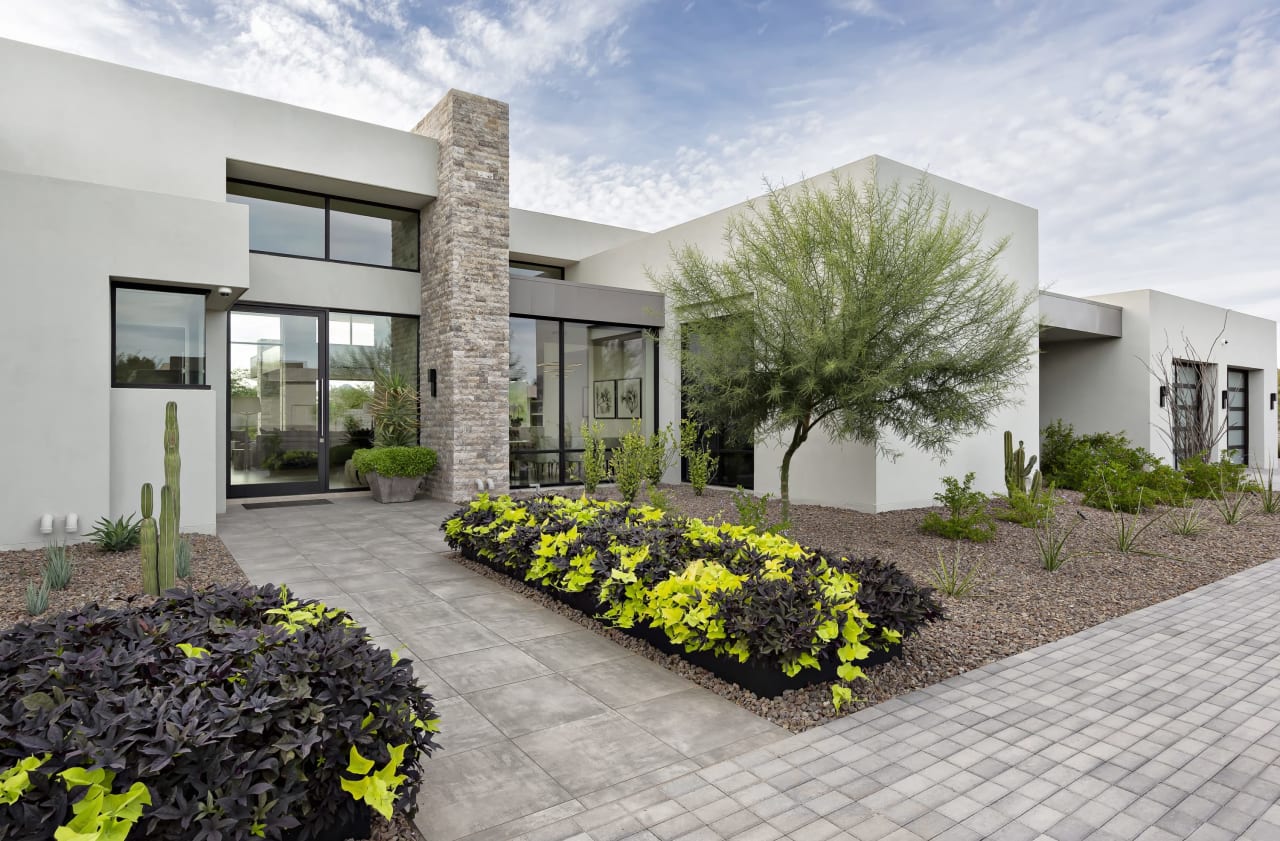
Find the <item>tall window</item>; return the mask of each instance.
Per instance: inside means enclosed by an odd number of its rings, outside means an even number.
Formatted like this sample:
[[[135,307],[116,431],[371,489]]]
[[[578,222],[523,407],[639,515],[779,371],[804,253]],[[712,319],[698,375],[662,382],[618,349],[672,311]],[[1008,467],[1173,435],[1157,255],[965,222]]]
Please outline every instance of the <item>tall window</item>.
[[[1176,464],[1208,451],[1214,444],[1212,395],[1213,391],[1212,373],[1206,363],[1177,360],[1173,364],[1173,393],[1172,416],[1173,452]]]
[[[188,387],[205,385],[205,339],[204,334],[205,294],[201,292],[116,285],[112,288],[113,302],[113,368],[112,385],[119,387]]]
[[[646,433],[654,431],[657,408],[655,391],[657,360],[654,342],[641,328],[603,324],[586,324],[559,320],[512,317],[510,323],[509,395],[510,451],[510,482],[513,487],[582,482],[583,424],[596,424],[611,449],[637,421]]]
[[[241,181],[227,180],[227,201],[250,207],[250,251],[411,270],[419,269],[419,213],[414,210]]]

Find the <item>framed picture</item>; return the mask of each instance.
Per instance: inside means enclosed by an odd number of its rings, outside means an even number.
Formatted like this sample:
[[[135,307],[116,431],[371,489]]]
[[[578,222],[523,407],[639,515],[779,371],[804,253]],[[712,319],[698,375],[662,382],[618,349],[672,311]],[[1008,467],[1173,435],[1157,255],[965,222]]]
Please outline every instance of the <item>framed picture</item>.
[[[630,419],[642,417],[642,378],[630,378],[618,380],[616,399],[616,417]]]
[[[617,407],[616,403],[617,393],[617,380],[601,380],[594,382],[593,397],[593,417],[600,419],[611,419],[617,417]]]

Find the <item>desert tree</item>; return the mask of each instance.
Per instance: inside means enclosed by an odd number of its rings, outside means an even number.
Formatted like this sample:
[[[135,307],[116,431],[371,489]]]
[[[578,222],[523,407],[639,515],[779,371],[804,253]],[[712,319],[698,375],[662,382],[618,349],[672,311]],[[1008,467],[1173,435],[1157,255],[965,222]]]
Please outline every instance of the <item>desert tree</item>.
[[[1030,362],[1038,327],[1028,312],[1034,300],[998,269],[1008,238],[988,244],[983,235],[985,216],[954,211],[923,178],[907,186],[878,184],[874,175],[863,183],[837,178],[825,189],[805,183],[790,189],[774,189],[726,222],[724,258],[714,260],[693,244],[673,249],[667,270],[650,276],[672,304],[685,337],[669,345],[679,348],[687,414],[739,441],[775,435],[786,445],[780,468],[782,517],[789,518],[790,467],[796,451],[819,429],[834,442],[851,441],[873,446],[886,457],[897,457],[892,440],[944,457],[956,439],[987,427],[991,413],[1013,401]]]

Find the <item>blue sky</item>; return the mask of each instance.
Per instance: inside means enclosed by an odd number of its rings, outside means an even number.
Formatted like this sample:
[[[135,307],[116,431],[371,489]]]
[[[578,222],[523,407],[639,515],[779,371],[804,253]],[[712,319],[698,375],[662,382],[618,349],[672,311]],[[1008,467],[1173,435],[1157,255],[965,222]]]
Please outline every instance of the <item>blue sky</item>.
[[[510,101],[512,108],[512,202],[524,208],[655,230],[759,194],[764,181],[791,182],[876,152],[1036,207],[1041,213],[1041,282],[1068,295],[1151,286],[1280,320],[1280,10],[1264,2],[984,2],[841,0],[754,3],[737,0],[616,0],[411,3],[385,0],[0,0],[0,35],[407,129],[451,86]]]

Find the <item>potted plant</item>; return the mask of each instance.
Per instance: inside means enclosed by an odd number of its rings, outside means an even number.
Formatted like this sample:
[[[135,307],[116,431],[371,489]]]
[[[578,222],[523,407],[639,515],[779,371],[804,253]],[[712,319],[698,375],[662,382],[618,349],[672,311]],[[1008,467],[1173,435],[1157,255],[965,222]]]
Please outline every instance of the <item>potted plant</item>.
[[[434,450],[419,446],[390,446],[356,451],[353,455],[353,466],[367,480],[375,500],[382,503],[408,502],[414,499],[423,478],[436,466],[437,456]]]

